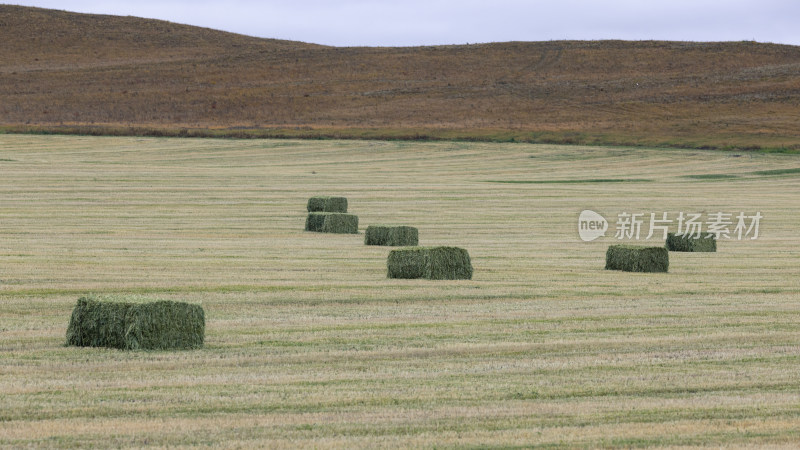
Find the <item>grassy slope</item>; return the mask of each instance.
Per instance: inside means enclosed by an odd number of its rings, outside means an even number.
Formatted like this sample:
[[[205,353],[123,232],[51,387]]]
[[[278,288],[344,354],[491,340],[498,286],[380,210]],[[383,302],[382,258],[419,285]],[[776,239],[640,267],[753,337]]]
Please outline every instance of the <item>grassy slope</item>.
[[[795,125],[800,117],[800,47],[751,43],[622,42],[618,41],[513,43],[407,48],[335,48],[291,42],[260,39],[157,21],[123,17],[95,16],[0,5],[0,114],[0,122],[7,131],[57,129],[62,132],[145,133],[177,134],[183,127],[198,135],[438,138],[667,145],[701,147],[799,147],[800,133]]]
[[[0,144],[0,446],[87,446],[374,447],[470,445],[739,445],[794,444],[798,441],[799,401],[800,243],[796,228],[800,183],[795,156],[694,151],[451,143],[263,141],[16,136],[3,135]],[[670,254],[670,273],[650,275],[603,271],[605,251],[612,238],[584,244],[577,237],[576,216],[587,207],[611,217],[618,212],[763,212],[760,240],[721,242],[716,254]],[[127,352],[62,347],[66,326],[77,297],[87,291],[132,293],[202,302],[207,314],[207,346],[201,351],[169,353]],[[361,237],[303,233],[306,199],[315,194],[345,195],[363,227],[382,221],[419,226],[421,245],[453,245],[468,248],[476,270],[472,282],[444,282],[386,279],[386,249],[365,246]],[[639,178],[647,182],[611,182]]]

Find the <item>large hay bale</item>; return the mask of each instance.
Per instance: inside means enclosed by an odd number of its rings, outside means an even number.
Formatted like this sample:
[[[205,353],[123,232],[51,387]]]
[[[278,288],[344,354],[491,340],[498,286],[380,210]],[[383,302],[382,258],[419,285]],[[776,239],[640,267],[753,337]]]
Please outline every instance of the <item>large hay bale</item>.
[[[305,227],[305,231],[321,232],[324,224],[325,218],[328,213],[309,213],[306,220]]]
[[[669,253],[665,247],[651,247],[631,245],[611,245],[608,249],[606,256],[606,264],[605,268],[611,270],[619,270],[633,272],[667,272],[669,264]]]
[[[346,213],[348,205],[347,199],[343,197],[315,196],[310,198],[308,201],[307,208],[308,212],[331,212]]]
[[[323,224],[321,232],[334,233],[358,234],[358,216],[353,214],[337,213],[328,213]]]
[[[358,216],[352,214],[338,213],[314,212],[308,214],[306,221],[305,230],[308,231],[334,233],[353,234],[358,233]]]
[[[716,252],[716,240],[713,235],[707,236],[693,237],[692,235],[668,233],[666,243],[666,247],[669,251],[686,252]]]
[[[108,347],[129,350],[144,349],[151,350],[199,348],[203,346],[205,325],[204,310],[200,305],[130,296],[87,296],[79,299],[73,311],[66,333],[67,345],[99,347]]]
[[[369,225],[365,232],[365,245],[396,246],[418,246],[418,228],[406,226]]]
[[[464,249],[455,247],[409,247],[390,251],[387,261],[388,273],[388,278],[403,278],[407,279],[422,278],[434,280],[472,279],[473,270],[468,252]]]

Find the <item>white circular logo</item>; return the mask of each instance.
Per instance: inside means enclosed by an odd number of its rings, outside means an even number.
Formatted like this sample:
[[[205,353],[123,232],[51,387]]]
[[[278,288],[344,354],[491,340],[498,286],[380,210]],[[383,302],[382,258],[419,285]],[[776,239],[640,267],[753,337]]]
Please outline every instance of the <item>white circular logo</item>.
[[[590,210],[585,210],[580,213],[578,221],[578,229],[580,238],[586,242],[592,241],[602,236],[604,236],[608,228],[608,223],[602,215]]]

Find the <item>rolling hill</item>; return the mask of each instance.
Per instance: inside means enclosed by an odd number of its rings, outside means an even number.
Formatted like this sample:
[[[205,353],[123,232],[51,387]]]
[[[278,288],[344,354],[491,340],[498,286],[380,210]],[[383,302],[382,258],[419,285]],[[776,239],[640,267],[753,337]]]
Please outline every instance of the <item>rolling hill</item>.
[[[334,47],[245,36],[149,19],[84,14],[0,4],[0,126],[7,131],[254,136],[440,138],[543,142],[623,144],[726,148],[800,148],[800,47],[750,42],[576,41],[522,42],[400,48]]]

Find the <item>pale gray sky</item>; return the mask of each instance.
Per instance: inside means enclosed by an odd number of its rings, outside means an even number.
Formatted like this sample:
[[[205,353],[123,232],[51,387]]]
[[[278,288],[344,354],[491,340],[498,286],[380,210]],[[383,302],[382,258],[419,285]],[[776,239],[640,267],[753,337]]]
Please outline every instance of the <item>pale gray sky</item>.
[[[125,15],[160,19],[262,37],[284,39],[338,46],[400,46],[573,39],[579,40],[610,39],[647,40],[732,41],[749,40],[800,45],[800,0],[652,0],[554,0],[544,1],[500,0],[486,1],[464,0],[351,0],[333,1],[311,0],[227,0],[223,1],[199,0],[50,0],[32,1],[10,0],[9,3],[89,13]]]

